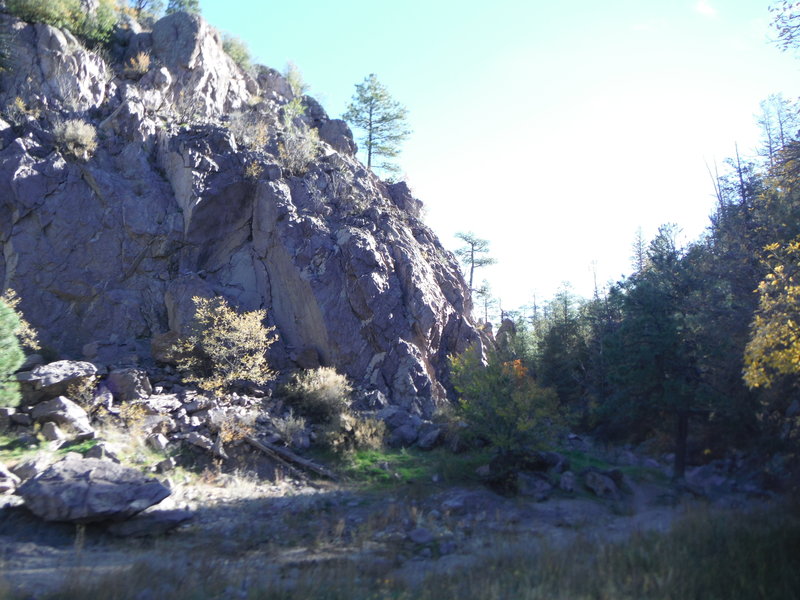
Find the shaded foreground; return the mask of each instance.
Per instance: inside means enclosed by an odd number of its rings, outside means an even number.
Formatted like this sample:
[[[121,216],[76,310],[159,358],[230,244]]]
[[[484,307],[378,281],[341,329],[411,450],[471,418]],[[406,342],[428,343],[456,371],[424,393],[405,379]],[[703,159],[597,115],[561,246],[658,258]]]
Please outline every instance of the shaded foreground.
[[[418,559],[420,577],[413,577],[414,566],[407,563],[404,577],[392,569],[397,560],[382,553],[380,558],[370,553],[370,538],[347,534],[345,524],[337,527],[334,513],[330,525],[290,561],[291,552],[274,552],[284,541],[252,524],[250,539],[246,530],[239,530],[235,539],[223,539],[207,531],[196,536],[175,536],[154,542],[143,542],[136,550],[128,546],[123,560],[114,566],[90,564],[89,552],[83,561],[84,566],[71,569],[56,593],[14,595],[7,580],[0,585],[0,599],[21,600],[22,598],[60,599],[141,600],[146,598],[200,599],[200,598],[441,599],[795,599],[800,588],[800,507],[775,505],[746,513],[695,506],[667,532],[635,532],[617,542],[599,541],[597,528],[575,526],[574,534],[562,537],[530,535],[509,537],[507,532],[494,533],[487,531],[473,561],[460,562],[454,557],[441,557],[433,553],[430,558],[454,559],[446,570],[426,571],[423,558]],[[80,531],[70,552],[81,553],[85,542]],[[294,515],[299,530],[305,518],[301,512]]]

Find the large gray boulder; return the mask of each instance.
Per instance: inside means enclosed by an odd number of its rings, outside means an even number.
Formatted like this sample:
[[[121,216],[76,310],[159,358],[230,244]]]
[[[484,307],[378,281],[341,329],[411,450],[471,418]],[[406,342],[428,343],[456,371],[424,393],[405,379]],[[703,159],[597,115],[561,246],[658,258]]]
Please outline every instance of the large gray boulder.
[[[17,490],[29,510],[46,521],[63,521],[81,523],[109,520],[121,520],[129,518],[165,499],[171,491],[155,479],[147,477],[139,471],[105,460],[68,458],[53,465],[40,474],[22,484]]]
[[[20,478],[12,472],[1,463],[0,464],[0,495],[13,492],[20,483]]]
[[[151,384],[146,371],[142,369],[133,368],[113,369],[109,374],[106,381],[106,385],[116,399],[121,402],[126,402],[142,400],[150,397],[153,391]]]
[[[223,49],[220,34],[198,15],[182,12],[176,12],[161,19],[155,23],[152,33],[152,56],[168,68],[173,83],[166,92],[167,100],[181,113],[191,110],[193,118],[217,116],[228,113],[241,107],[255,89],[255,82],[245,75]]]
[[[87,439],[94,437],[94,431],[91,426],[89,417],[85,410],[69,399],[63,396],[58,397],[38,404],[32,409],[31,414],[32,418],[37,422],[42,423],[54,423],[67,426],[74,430],[80,438]]]
[[[99,370],[93,363],[82,361],[62,360],[34,367],[32,371],[19,373],[18,377],[22,387],[24,401],[29,404],[33,404],[49,398],[54,398],[66,394],[70,386],[86,382],[95,376]]]

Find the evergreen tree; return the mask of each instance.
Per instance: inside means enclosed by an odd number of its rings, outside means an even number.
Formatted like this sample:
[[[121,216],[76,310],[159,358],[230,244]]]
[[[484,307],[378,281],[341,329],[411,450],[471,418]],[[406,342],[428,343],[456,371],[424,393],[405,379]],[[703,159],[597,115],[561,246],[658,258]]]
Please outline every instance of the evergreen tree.
[[[395,158],[400,153],[400,146],[410,133],[407,127],[407,109],[391,98],[385,87],[378,81],[375,74],[369,74],[362,83],[356,85],[356,91],[343,118],[364,133],[358,140],[366,154],[368,168],[378,168],[394,176],[400,169],[393,163],[386,161],[373,165],[374,159],[380,158],[387,159]]]
[[[496,263],[496,259],[486,256],[489,251],[489,241],[484,239],[479,238],[472,232],[458,232],[455,237],[465,242],[467,245],[456,250],[455,253],[463,262],[469,266],[469,277],[468,281],[469,289],[473,290],[474,271],[478,268],[491,265]]]
[[[25,359],[16,335],[19,326],[19,320],[14,311],[4,300],[0,299],[0,406],[15,406],[19,399],[18,383],[12,376]]]
[[[685,303],[689,287],[680,250],[676,247],[674,227],[664,226],[649,246],[646,270],[623,284],[623,317],[617,329],[607,342],[606,351],[609,358],[609,377],[615,393],[606,407],[608,414],[618,427],[642,434],[662,430],[666,419],[672,419],[675,450],[674,477],[683,477],[686,463],[689,418],[702,412],[697,405],[698,375],[696,345]]]
[[[555,388],[561,405],[575,413],[584,412],[580,402],[585,396],[586,363],[588,359],[585,323],[582,317],[580,302],[565,283],[546,307],[547,316],[539,348],[536,373],[542,386]]]

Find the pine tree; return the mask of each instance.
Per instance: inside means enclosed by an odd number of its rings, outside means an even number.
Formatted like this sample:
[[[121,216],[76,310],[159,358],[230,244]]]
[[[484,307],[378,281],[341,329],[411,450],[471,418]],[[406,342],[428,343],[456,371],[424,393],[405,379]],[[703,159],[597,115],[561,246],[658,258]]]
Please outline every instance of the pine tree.
[[[358,140],[366,153],[367,167],[372,168],[374,166],[392,175],[400,171],[396,164],[387,161],[372,165],[375,158],[393,159],[400,153],[400,145],[410,133],[407,127],[407,109],[391,98],[387,90],[377,79],[376,74],[369,74],[362,83],[356,85],[356,91],[343,118],[351,124],[365,133]]]
[[[13,373],[17,370],[24,360],[24,356],[16,336],[19,325],[19,320],[13,309],[0,298],[0,406],[13,406],[18,402],[19,398],[18,382],[12,378]]]
[[[484,255],[489,252],[489,241],[484,239],[479,238],[472,232],[458,232],[455,237],[465,242],[467,245],[455,251],[455,253],[463,262],[469,266],[469,278],[468,282],[470,290],[473,290],[474,271],[478,268],[491,265],[496,263],[496,259]]]

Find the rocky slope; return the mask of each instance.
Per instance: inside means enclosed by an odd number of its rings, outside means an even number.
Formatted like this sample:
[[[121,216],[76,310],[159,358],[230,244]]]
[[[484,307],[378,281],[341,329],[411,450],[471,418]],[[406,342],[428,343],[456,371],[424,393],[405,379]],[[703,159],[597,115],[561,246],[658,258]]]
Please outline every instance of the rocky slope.
[[[272,363],[280,369],[332,364],[365,389],[377,390],[401,407],[427,417],[446,394],[446,356],[480,339],[469,316],[470,296],[456,262],[419,218],[421,206],[405,185],[382,182],[357,161],[351,134],[345,122],[329,118],[313,98],[303,97],[305,125],[317,131],[321,140],[317,155],[302,172],[288,168],[279,151],[288,134],[280,116],[294,96],[289,83],[273,69],[259,68],[254,75],[245,73],[224,53],[218,34],[199,17],[179,13],[160,19],[149,33],[132,24],[116,33],[110,58],[86,50],[71,34],[42,24],[27,24],[0,13],[1,25],[13,41],[0,80],[0,195],[0,289],[14,288],[23,299],[21,308],[47,344],[62,355],[118,366],[150,360],[151,342],[168,332],[180,332],[193,310],[192,296],[222,295],[242,310],[265,308],[281,339],[272,349]],[[58,122],[81,119],[97,128],[98,148],[67,148],[57,133]]]

